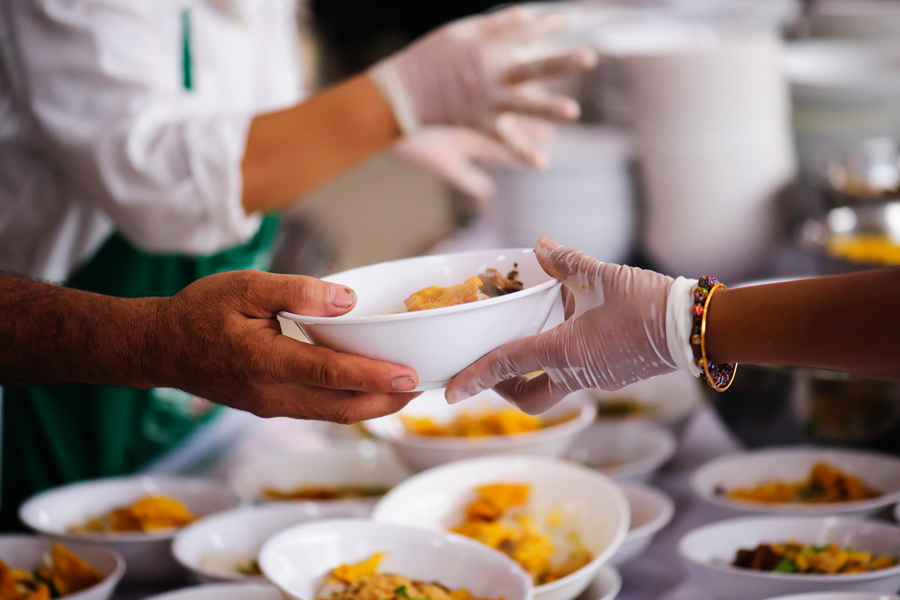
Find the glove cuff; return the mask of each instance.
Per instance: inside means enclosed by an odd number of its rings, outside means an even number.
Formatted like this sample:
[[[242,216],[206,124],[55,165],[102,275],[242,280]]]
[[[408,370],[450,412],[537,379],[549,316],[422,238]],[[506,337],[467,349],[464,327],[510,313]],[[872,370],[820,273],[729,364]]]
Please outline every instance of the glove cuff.
[[[701,373],[694,360],[690,340],[693,323],[691,310],[693,303],[693,292],[697,285],[699,280],[680,277],[674,281],[668,292],[666,310],[666,331],[667,343],[670,355],[677,368],[689,371],[693,376],[698,377]]]
[[[373,80],[381,93],[391,107],[400,130],[405,135],[410,135],[420,129],[421,125],[417,116],[414,104],[407,88],[397,67],[395,58],[391,57],[381,61],[368,70],[369,77]]]

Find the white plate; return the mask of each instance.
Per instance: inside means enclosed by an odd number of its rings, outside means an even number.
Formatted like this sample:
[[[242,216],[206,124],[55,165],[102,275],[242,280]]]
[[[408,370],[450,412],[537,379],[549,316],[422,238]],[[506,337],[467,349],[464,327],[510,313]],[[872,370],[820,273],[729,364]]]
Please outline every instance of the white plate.
[[[98,546],[65,542],[65,546],[96,569],[104,579],[99,583],[78,593],[65,596],[65,600],[108,600],[113,594],[125,571],[125,561],[119,554],[112,550]],[[51,553],[51,540],[34,536],[9,534],[0,536],[0,557],[9,567],[30,570],[42,565],[45,557]]]
[[[530,507],[539,512],[561,510],[569,527],[576,531],[595,557],[587,566],[559,580],[535,588],[535,600],[572,600],[590,584],[600,567],[610,559],[624,542],[630,520],[628,503],[620,488],[606,477],[595,471],[567,461],[537,457],[515,456],[497,456],[464,460],[434,468],[413,477],[395,488],[376,505],[372,518],[377,521],[424,528],[433,531],[446,531],[462,521],[465,507],[473,498],[475,488],[481,485],[502,482],[519,482],[532,484]]]
[[[185,588],[147,598],[146,600],[283,600],[281,594],[278,589],[270,585],[255,583],[222,583],[216,584],[199,585]]]
[[[237,466],[229,475],[231,489],[247,502],[265,502],[261,489],[267,487],[289,490],[304,486],[373,486],[390,488],[406,479],[411,473],[407,467],[399,461],[390,447],[369,440],[339,444],[322,451],[300,452],[282,452],[264,455]],[[336,501],[322,501],[330,504]],[[371,504],[375,500],[365,500]]]
[[[301,523],[329,518],[350,517],[366,517],[371,510],[368,506],[344,502],[338,503],[287,502],[242,507],[207,517],[181,530],[175,538],[172,549],[175,558],[202,583],[248,580],[264,580],[261,576],[248,576],[232,571],[226,573],[203,564],[204,559],[217,553],[226,553],[236,559],[257,558],[261,548],[267,539],[283,530]]]
[[[738,453],[717,458],[704,465],[692,476],[690,485],[696,495],[713,504],[738,511],[771,514],[800,515],[866,515],[893,504],[900,498],[900,458],[865,451],[806,447],[790,447]],[[816,505],[760,503],[736,501],[717,494],[717,488],[729,489],[756,485],[774,479],[789,481],[805,480],[814,464],[823,460],[843,471],[860,477],[869,485],[881,490],[885,495],[870,500]]]
[[[674,503],[668,495],[656,489],[646,485],[634,482],[622,482],[620,486],[629,504],[631,516],[631,525],[622,545],[610,561],[614,566],[620,566],[640,556],[650,545],[655,535],[671,521],[674,515],[675,507]]]
[[[572,460],[599,470],[618,482],[631,480],[647,482],[673,457],[677,448],[677,442],[674,436],[668,429],[650,422],[629,420],[615,421],[604,420],[598,422],[581,433],[576,439],[567,456]]]
[[[88,518],[104,514],[114,509],[127,506],[142,496],[161,493],[178,499],[197,515],[202,516],[233,508],[240,503],[240,499],[223,484],[201,479],[149,476],[137,476],[94,480],[62,486],[35,495],[20,507],[19,516],[26,526],[56,539],[100,545],[114,549],[124,557],[127,565],[126,582],[152,582],[170,580],[182,574],[183,570],[171,554],[171,542],[177,533],[176,529],[147,533],[73,533],[69,531],[70,526],[83,524]]]
[[[278,315],[298,324],[314,343],[336,350],[405,365],[415,370],[419,378],[418,391],[446,387],[452,377],[486,353],[506,343],[540,332],[554,303],[559,301],[559,282],[543,272],[532,249],[505,249],[420,257],[378,264],[335,274],[322,279],[351,287],[357,293],[358,303],[349,314],[338,317],[309,317],[283,312]],[[481,273],[486,268],[495,268],[504,274],[515,269],[527,288],[520,292],[467,304],[409,313],[405,312],[404,301],[409,295],[426,287],[455,285]]]
[[[452,589],[466,588],[477,598],[516,600],[532,600],[534,589],[526,572],[506,556],[479,543],[454,534],[424,530],[364,520],[347,519],[322,521],[293,527],[271,538],[264,546],[260,554],[260,565],[266,577],[281,589],[288,597],[303,600],[313,600],[325,574],[339,565],[360,562],[379,552],[385,553],[381,566],[382,572],[402,574],[413,579],[438,582]]]
[[[510,408],[510,404],[493,391],[486,391],[464,402],[451,405],[444,400],[443,389],[425,393],[396,414],[365,422],[364,428],[376,437],[392,445],[396,452],[412,469],[419,471],[453,461],[496,454],[561,457],[574,442],[577,435],[593,423],[596,413],[594,401],[583,394],[572,394],[543,414],[542,418],[553,420],[574,415],[574,418],[531,433],[477,438],[459,438],[412,435],[406,432],[400,416],[429,417],[439,423],[449,422],[462,413],[488,409],[494,410]]]

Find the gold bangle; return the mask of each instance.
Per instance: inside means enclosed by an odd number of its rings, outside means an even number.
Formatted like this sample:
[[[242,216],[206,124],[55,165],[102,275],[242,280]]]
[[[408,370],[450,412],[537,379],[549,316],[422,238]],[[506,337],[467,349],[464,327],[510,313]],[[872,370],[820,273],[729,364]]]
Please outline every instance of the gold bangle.
[[[738,364],[721,366],[726,369],[731,368],[731,373],[725,379],[724,383],[718,383],[710,371],[710,362],[707,357],[705,341],[708,311],[710,303],[715,292],[719,289],[728,289],[724,284],[718,283],[711,288],[708,293],[704,303],[700,326],[700,345],[702,366],[708,385],[718,392],[725,392],[733,383]]]

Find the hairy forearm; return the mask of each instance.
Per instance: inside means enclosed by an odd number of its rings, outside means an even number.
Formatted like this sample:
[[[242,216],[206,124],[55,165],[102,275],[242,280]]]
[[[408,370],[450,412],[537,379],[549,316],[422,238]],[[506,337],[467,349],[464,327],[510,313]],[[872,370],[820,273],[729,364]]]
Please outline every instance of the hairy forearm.
[[[243,204],[248,214],[278,208],[294,201],[388,147],[401,136],[391,109],[373,82],[366,75],[360,75],[324,91],[289,109],[257,116],[251,123],[242,169],[244,185]]]
[[[158,300],[153,298],[137,299],[113,298],[0,274],[0,311],[5,317],[0,323],[0,385],[71,383],[109,384],[146,388],[160,384],[158,365],[152,364],[153,357],[158,357],[154,335]]]
[[[710,303],[707,328],[708,357],[716,363],[729,362],[809,366],[843,371],[866,377],[900,380],[900,269],[885,269],[854,274],[718,291]]]

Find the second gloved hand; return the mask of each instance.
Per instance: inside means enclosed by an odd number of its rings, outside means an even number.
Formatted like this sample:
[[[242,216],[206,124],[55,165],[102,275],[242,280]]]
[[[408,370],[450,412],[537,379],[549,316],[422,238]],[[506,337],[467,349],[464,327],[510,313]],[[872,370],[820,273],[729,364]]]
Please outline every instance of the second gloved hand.
[[[567,320],[556,328],[503,346],[484,356],[454,378],[446,391],[448,402],[458,402],[491,387],[526,412],[536,414],[547,410],[568,394],[583,388],[618,389],[632,383],[681,368],[690,369],[690,348],[686,345],[690,329],[690,296],[695,282],[681,278],[677,280],[654,272],[597,261],[580,252],[541,238],[535,251],[544,270],[562,282]],[[523,375],[540,370],[546,372],[530,378]]]
[[[597,64],[596,52],[586,47],[574,47],[570,44],[549,45],[548,38],[566,27],[569,21],[568,13],[515,6],[491,14],[474,16],[451,23],[427,35],[407,48],[375,65],[369,73],[391,106],[404,134],[411,134],[424,125],[460,125],[478,128],[498,138],[530,165],[540,166],[544,159],[540,150],[531,144],[521,125],[520,116],[527,115],[556,120],[573,120],[579,117],[579,106],[573,98],[552,94],[536,82],[540,79],[587,69]]]

